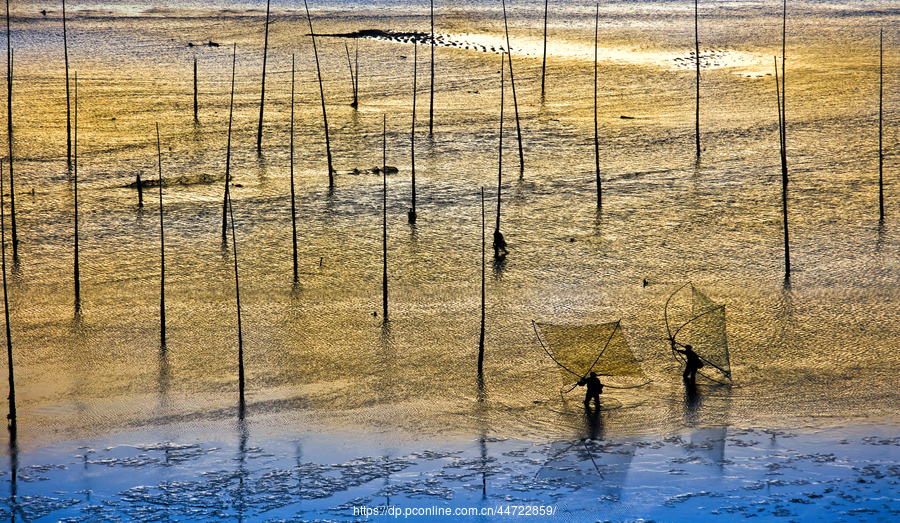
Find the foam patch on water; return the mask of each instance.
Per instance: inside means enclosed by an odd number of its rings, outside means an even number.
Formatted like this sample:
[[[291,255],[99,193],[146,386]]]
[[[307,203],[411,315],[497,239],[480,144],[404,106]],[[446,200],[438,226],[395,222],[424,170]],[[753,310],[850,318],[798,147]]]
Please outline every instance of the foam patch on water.
[[[738,67],[745,68],[758,65],[760,61],[755,57],[747,53],[726,49],[715,49],[713,50],[701,51],[699,55],[700,66],[701,70],[710,69],[733,68]],[[696,53],[692,51],[686,54],[668,58],[658,63],[662,66],[667,66],[673,69],[690,69],[692,70],[696,68]]]

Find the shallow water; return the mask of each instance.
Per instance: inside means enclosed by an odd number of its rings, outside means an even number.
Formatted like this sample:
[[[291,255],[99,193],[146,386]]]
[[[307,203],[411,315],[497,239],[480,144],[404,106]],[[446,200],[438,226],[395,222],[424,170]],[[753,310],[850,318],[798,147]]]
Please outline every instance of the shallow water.
[[[428,136],[428,48],[418,46],[416,177],[418,223],[408,225],[414,46],[386,40],[317,38],[335,165],[335,187],[329,190],[315,62],[302,5],[275,2],[270,27],[262,153],[256,151],[265,6],[246,4],[127,6],[80,3],[67,6],[71,69],[78,72],[78,183],[82,306],[76,314],[73,285],[73,174],[66,170],[65,97],[60,13],[32,3],[13,4],[14,88],[14,165],[19,244],[9,279],[21,453],[63,442],[238,418],[238,332],[232,245],[221,241],[223,183],[168,186],[163,191],[166,269],[166,349],[159,349],[159,192],[148,188],[141,208],[130,182],[158,178],[155,125],[160,125],[163,178],[225,175],[232,49],[237,44],[231,171],[246,378],[246,419],[257,433],[282,444],[307,432],[341,435],[351,429],[372,440],[428,441],[479,435],[537,441],[586,437],[577,391],[563,395],[556,366],[541,350],[530,322],[591,323],[621,320],[624,334],[653,383],[639,389],[607,391],[615,408],[604,422],[605,438],[666,434],[687,426],[800,428],[842,420],[893,420],[898,394],[898,246],[894,144],[897,113],[895,3],[799,3],[789,7],[787,98],[791,279],[785,288],[773,55],[780,54],[780,3],[727,2],[701,8],[701,51],[710,58],[701,79],[701,162],[693,156],[694,71],[683,65],[693,46],[692,3],[611,3],[600,8],[599,115],[603,208],[597,212],[593,144],[593,4],[579,2],[552,9],[546,95],[540,94],[542,2],[507,5],[525,165],[520,173],[508,76],[504,112],[501,226],[512,251],[501,264],[487,259],[485,389],[477,388],[482,225],[480,191],[484,188],[489,233],[496,217],[501,55],[462,47],[436,47],[434,135]],[[699,397],[686,402],[677,364],[668,351],[663,308],[670,294],[688,280],[727,308],[733,386],[702,383]],[[316,33],[345,33],[367,28],[428,32],[428,5],[334,2],[311,6]],[[450,40],[504,45],[500,6],[459,2],[437,7],[436,31]],[[885,27],[885,221],[877,217],[878,30]],[[382,319],[382,177],[366,171],[382,163],[382,118],[386,116],[386,161],[400,171],[387,177],[389,322]],[[293,283],[289,153],[291,57],[296,57],[295,175],[300,277]],[[353,110],[345,43],[360,56],[360,107]],[[192,114],[193,58],[199,63],[199,120]],[[174,432],[169,440],[178,445],[194,435]]]
[[[665,437],[603,439],[603,416],[593,420],[598,438],[539,442],[481,436],[472,441],[446,441],[414,446],[388,445],[373,454],[367,444],[346,443],[343,447],[309,436],[255,444],[259,441],[248,424],[236,424],[220,436],[179,443],[121,443],[120,439],[93,438],[90,446],[75,442],[33,452],[20,465],[9,497],[4,498],[3,516],[32,521],[224,521],[378,521],[397,520],[499,521],[510,518],[573,521],[697,521],[754,517],[754,521],[888,521],[897,513],[898,442],[890,426],[875,426],[792,432],[714,427],[674,431]],[[189,425],[178,430],[200,434],[210,426]],[[159,434],[129,434],[140,441]]]

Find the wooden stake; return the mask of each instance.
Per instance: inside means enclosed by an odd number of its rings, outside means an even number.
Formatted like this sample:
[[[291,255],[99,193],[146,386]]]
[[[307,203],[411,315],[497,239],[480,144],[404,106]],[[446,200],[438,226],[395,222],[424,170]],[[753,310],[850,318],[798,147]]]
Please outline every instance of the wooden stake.
[[[235,82],[236,56],[236,43],[234,43],[233,54],[232,83],[231,81],[231,96],[227,137],[226,160],[225,184],[223,202],[222,235],[223,244],[227,239],[228,217],[228,213],[230,194],[229,183],[230,185],[230,163],[231,141],[233,114]]]
[[[165,244],[164,227],[163,204],[163,192],[162,194],[163,183],[161,161],[161,142],[158,121],[156,125],[159,177],[158,181],[159,193],[160,233],[160,255],[161,259],[160,272],[160,338],[161,346],[164,350],[166,346],[166,325],[165,302]]]
[[[262,77],[261,88],[261,94],[260,109],[257,136],[257,153],[261,152],[261,145],[263,129],[263,121],[264,105],[266,72],[267,54],[268,42],[269,24],[270,4],[270,0],[267,0],[267,7],[265,25],[264,48]]]
[[[408,219],[409,223],[415,223],[417,219],[416,204],[416,182],[415,159],[415,143],[416,137],[415,133],[416,125],[416,105],[417,83],[417,44],[414,40],[414,72],[413,91],[412,112],[411,135],[411,207],[408,212]]]
[[[510,42],[507,21],[506,9],[505,4],[505,0],[502,3],[503,6],[504,22],[507,46],[507,53],[510,58],[508,62],[510,71],[510,80],[514,106],[516,124],[517,130],[519,155],[520,163],[520,174],[524,173],[524,156],[521,129],[516,94],[512,61],[511,47]]]
[[[292,233],[293,243],[293,282],[298,283],[298,246],[297,235],[296,212],[295,186],[294,175],[294,119],[295,68],[295,58],[292,54],[291,98],[291,104],[290,141],[290,152],[289,156],[290,166],[291,204]]]
[[[136,182],[138,193],[139,202],[138,203],[139,207],[143,207],[143,190],[141,176],[139,172],[136,175]]]
[[[315,34],[313,29],[307,1],[304,0],[314,51],[317,69],[319,87],[322,106],[326,145],[326,149],[328,168],[329,184],[329,188],[333,188],[334,184],[333,175],[334,171],[332,163],[332,156],[331,152],[328,126],[326,108],[321,70],[315,40]]]

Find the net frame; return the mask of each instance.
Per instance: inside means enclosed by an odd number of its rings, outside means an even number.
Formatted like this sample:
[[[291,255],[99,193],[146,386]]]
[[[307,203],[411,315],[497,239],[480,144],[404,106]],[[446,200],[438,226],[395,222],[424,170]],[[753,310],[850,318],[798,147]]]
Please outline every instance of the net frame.
[[[704,365],[697,373],[711,381],[721,384],[732,384],[729,352],[727,344],[727,323],[725,313],[725,305],[716,303],[701,292],[689,281],[677,289],[667,299],[664,309],[664,315],[669,342],[673,357],[681,364],[686,364],[686,357],[677,350],[677,346],[691,345]],[[672,299],[687,287],[691,288],[691,318],[672,332],[669,314]],[[677,338],[680,333],[690,325],[691,343],[680,343]],[[718,346],[722,354],[715,354],[703,349],[711,345]],[[705,329],[696,327],[706,325]],[[693,340],[696,335],[699,341]],[[715,373],[708,369],[715,369]]]
[[[596,375],[617,378],[636,378],[644,381],[638,385],[620,386],[609,383],[604,383],[604,387],[615,389],[628,389],[635,388],[645,385],[651,381],[646,375],[640,365],[640,361],[636,357],[628,344],[621,329],[621,320],[617,321],[601,324],[577,325],[567,325],[543,324],[532,321],[536,336],[543,350],[559,367],[562,371],[564,384],[563,389],[569,383],[565,378],[566,373],[570,374],[577,379],[565,393],[569,392],[575,388],[581,380],[587,377],[598,365],[603,357],[608,351],[613,340],[618,338],[631,357],[631,363],[636,369],[636,373],[633,367],[630,373],[614,374],[599,372]],[[602,348],[593,359],[587,369],[582,373],[561,362],[559,357],[553,354],[551,345],[546,334],[539,327],[583,329],[600,328],[611,328]]]

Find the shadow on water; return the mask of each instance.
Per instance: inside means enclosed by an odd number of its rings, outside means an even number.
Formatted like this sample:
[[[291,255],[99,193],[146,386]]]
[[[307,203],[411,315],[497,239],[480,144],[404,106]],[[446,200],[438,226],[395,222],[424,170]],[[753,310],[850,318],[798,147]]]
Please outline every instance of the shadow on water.
[[[87,328],[85,321],[83,310],[82,310],[80,301],[76,301],[74,313],[72,319],[69,323],[69,332],[75,336],[79,346],[83,346],[86,344]]]
[[[702,406],[702,396],[696,384],[685,381],[684,386],[684,421],[687,426],[695,426],[698,421],[700,410]]]
[[[599,240],[602,240],[603,226],[604,225],[602,208],[598,207],[595,212],[593,224],[594,233]]]
[[[599,440],[604,440],[604,429],[602,409],[599,406],[585,407],[582,419],[583,423],[584,436],[580,439]]]
[[[400,382],[398,366],[398,356],[391,321],[381,317],[379,328],[379,342],[376,350],[375,371],[376,379],[374,385],[378,404],[394,402],[404,388],[404,383]]]
[[[483,372],[479,371],[477,374],[476,385],[476,403],[474,407],[474,414],[476,418],[480,433],[478,441],[480,452],[480,462],[476,467],[480,469],[482,482],[482,500],[487,500],[487,480],[489,464],[489,460],[487,448],[487,434],[490,429],[490,408],[487,403],[488,395],[486,390]]]
[[[246,405],[242,396],[239,406],[239,412],[237,425],[239,440],[238,457],[238,469],[236,473],[238,482],[233,497],[233,501],[237,514],[238,521],[243,521],[245,516],[245,510],[247,507],[247,502],[245,498],[247,491],[245,484],[245,477],[249,476],[246,466],[248,442],[249,438],[249,425],[246,420]]]
[[[875,243],[876,253],[881,254],[883,246],[884,239],[885,233],[885,222],[883,218],[879,219],[876,230],[876,234]]]
[[[507,254],[494,255],[491,266],[492,274],[495,280],[501,280],[506,269],[507,263]]]
[[[801,326],[795,316],[796,309],[793,300],[793,294],[790,287],[790,280],[786,278],[784,286],[777,295],[773,305],[774,315],[772,323],[772,334],[766,345],[782,353],[791,354],[796,347],[800,346]]]
[[[261,187],[265,187],[269,183],[269,178],[268,174],[269,166],[267,159],[264,152],[260,150],[256,150],[256,160],[253,165],[253,170],[256,176],[256,179],[259,183]]]
[[[289,295],[294,305],[300,305],[303,298],[303,294],[304,290],[303,284],[299,281],[293,281],[290,288]]]
[[[164,409],[168,404],[168,394],[171,388],[172,377],[167,346],[163,340],[158,353],[158,365],[157,380],[158,392],[160,396],[160,407]]]
[[[17,424],[15,419],[12,419],[8,427],[9,431],[9,444],[8,448],[10,463],[10,497],[9,502],[11,522],[15,523],[17,515],[18,514],[22,521],[27,521],[26,517],[18,503],[18,485],[19,451],[17,437]]]
[[[21,261],[19,255],[14,252],[12,258],[11,272],[13,281],[16,282],[22,281],[23,274]]]
[[[228,238],[222,238],[220,245],[220,254],[222,258],[221,261],[226,264],[226,267],[230,267],[232,260],[230,249],[230,242]]]

